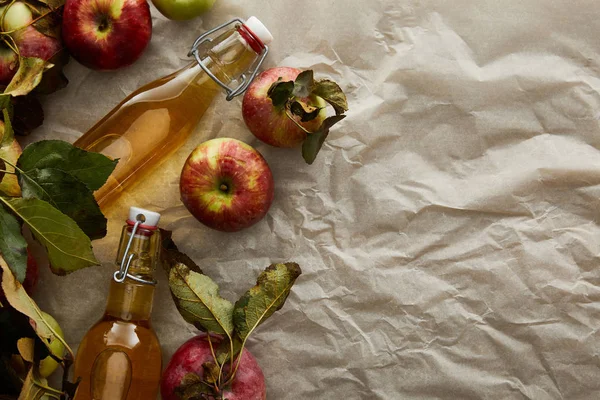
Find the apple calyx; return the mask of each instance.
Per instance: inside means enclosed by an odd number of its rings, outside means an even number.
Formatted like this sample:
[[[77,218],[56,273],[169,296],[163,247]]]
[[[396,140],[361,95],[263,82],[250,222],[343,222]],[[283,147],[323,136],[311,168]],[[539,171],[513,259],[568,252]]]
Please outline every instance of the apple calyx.
[[[303,158],[309,164],[313,163],[325,140],[329,133],[330,128],[335,124],[345,118],[344,112],[348,110],[348,106],[346,97],[342,90],[336,82],[329,80],[314,80],[313,70],[307,70],[302,72],[297,76],[295,81],[284,81],[280,79],[272,84],[268,91],[267,95],[271,100],[274,108],[286,113],[288,118],[307,134],[302,147]],[[314,120],[319,114],[322,108],[311,104],[311,98],[320,97],[334,108],[335,112],[334,116],[327,117],[316,131],[310,132],[299,123]]]

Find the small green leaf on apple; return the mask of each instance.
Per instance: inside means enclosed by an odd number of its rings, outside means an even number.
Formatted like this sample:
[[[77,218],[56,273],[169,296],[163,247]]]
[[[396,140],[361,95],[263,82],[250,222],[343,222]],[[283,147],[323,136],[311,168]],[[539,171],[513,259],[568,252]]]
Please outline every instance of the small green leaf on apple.
[[[281,77],[271,84],[267,93],[268,97],[271,101],[274,108],[279,110],[284,109],[287,117],[294,123],[295,127],[305,133],[303,148],[303,157],[308,164],[312,164],[321,148],[332,126],[343,119],[344,112],[348,110],[348,106],[346,96],[338,84],[330,80],[315,80],[312,69],[298,73],[294,81],[285,81]],[[318,99],[331,105],[335,112],[335,117],[325,118],[321,112],[322,108],[319,103]],[[300,123],[323,121],[320,126],[315,130],[308,129]],[[247,94],[243,100],[250,102],[251,95]],[[289,73],[290,68],[281,68],[282,72]],[[266,135],[262,132],[259,138]],[[276,134],[285,137],[280,132]],[[246,122],[252,117],[247,117]],[[253,89],[251,85],[249,92]],[[258,85],[263,83],[255,83]]]
[[[186,400],[198,400],[207,399],[206,394],[213,393],[213,387],[203,380],[201,377],[194,373],[187,373],[182,379],[180,385],[174,388],[174,392],[179,399]]]
[[[294,86],[293,95],[299,98],[304,98],[309,97],[313,90],[314,84],[314,74],[312,70],[306,70],[299,74],[294,82]]]
[[[337,83],[330,80],[321,80],[316,82],[312,91],[312,94],[316,95],[322,98],[334,108],[336,115],[342,114],[348,110],[348,106],[346,97],[342,90]]]
[[[280,79],[271,86],[268,91],[268,95],[270,98],[275,108],[284,108],[291,97],[294,90],[294,82],[284,82]]]
[[[302,151],[303,157],[308,164],[312,164],[316,158],[317,155],[329,133],[331,126],[336,123],[345,118],[345,115],[337,115],[335,116],[331,116],[325,119],[319,129],[307,136],[302,146]]]

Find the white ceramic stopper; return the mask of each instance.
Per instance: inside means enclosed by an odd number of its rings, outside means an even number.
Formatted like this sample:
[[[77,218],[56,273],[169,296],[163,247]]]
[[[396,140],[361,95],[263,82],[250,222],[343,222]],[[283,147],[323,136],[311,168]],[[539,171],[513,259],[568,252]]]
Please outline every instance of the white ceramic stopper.
[[[152,211],[137,207],[130,207],[129,216],[129,220],[133,222],[137,222],[137,215],[142,214],[145,218],[145,222],[141,223],[143,225],[156,227],[160,219],[160,214]]]
[[[273,38],[272,34],[269,31],[265,26],[259,19],[254,16],[250,16],[246,21],[244,25],[261,40],[264,45],[267,45],[272,42]]]

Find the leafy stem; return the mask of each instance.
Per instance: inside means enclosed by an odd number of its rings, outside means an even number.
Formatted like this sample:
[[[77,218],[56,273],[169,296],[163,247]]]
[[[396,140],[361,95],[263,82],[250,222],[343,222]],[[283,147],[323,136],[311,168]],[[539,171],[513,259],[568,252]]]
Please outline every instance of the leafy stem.
[[[17,0],[12,0],[9,4],[5,6],[6,7],[2,10],[2,14],[0,16],[0,26],[4,26],[4,20],[7,13],[9,9],[16,1]]]
[[[14,164],[10,162],[10,161],[5,158],[1,156],[0,155],[0,160],[1,160],[7,164],[12,167],[17,171],[20,173],[24,173],[24,171],[22,170]]]
[[[43,383],[38,381],[34,378],[33,377],[32,381],[35,386],[42,388],[46,393],[44,394],[50,394],[56,396],[62,396],[64,393],[61,391],[53,388]]]
[[[7,46],[15,53],[20,57],[20,52],[16,43],[13,37],[9,35],[2,35],[2,39]]]
[[[286,115],[300,130],[306,134],[302,148],[303,157],[308,164],[312,164],[321,148],[332,126],[343,119],[348,108],[347,98],[338,84],[330,80],[314,80],[312,70],[307,70],[300,73],[294,81],[284,81],[280,78],[270,86],[267,94],[276,110],[285,110]],[[300,122],[320,121],[319,127],[312,132],[305,128]],[[335,110],[335,116],[326,117],[323,111],[324,103],[328,103]]]

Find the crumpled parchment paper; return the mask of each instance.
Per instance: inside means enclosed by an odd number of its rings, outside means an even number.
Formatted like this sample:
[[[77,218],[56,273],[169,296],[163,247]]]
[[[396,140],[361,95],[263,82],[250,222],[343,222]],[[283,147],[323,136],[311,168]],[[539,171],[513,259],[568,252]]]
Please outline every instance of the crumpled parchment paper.
[[[246,129],[240,112],[241,98],[229,103],[221,95],[187,144],[109,212],[109,236],[93,245],[104,265],[59,278],[44,270],[37,301],[58,319],[73,347],[102,313],[119,235],[130,204],[162,212],[162,227],[173,230],[175,242],[221,285],[223,295],[233,301],[255,282],[257,275],[271,262],[296,260],[304,271],[283,309],[258,329],[248,345],[265,372],[269,399],[600,399],[600,278],[599,265],[600,125],[600,14],[596,1],[507,0],[503,1],[363,0],[310,1],[218,0],[212,12],[190,22],[169,21],[152,8],[154,29],[150,47],[134,66],[110,74],[87,70],[73,61],[68,67],[69,87],[45,99],[46,121],[27,141],[52,138],[74,141],[132,90],[187,64],[186,53],[198,34],[231,18],[257,15],[275,35],[266,67],[280,65],[314,69],[317,77],[335,79],[347,92],[350,109],[347,119],[335,127],[313,166],[304,164],[299,150],[274,149],[258,141]],[[225,136],[238,138],[256,147],[270,163],[276,183],[276,198],[266,218],[252,228],[233,234],[215,232],[199,224],[179,202],[178,177],[185,158],[200,141]],[[163,347],[165,365],[177,347],[197,332],[179,316],[172,302],[164,272],[159,270],[153,322]]]

